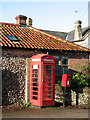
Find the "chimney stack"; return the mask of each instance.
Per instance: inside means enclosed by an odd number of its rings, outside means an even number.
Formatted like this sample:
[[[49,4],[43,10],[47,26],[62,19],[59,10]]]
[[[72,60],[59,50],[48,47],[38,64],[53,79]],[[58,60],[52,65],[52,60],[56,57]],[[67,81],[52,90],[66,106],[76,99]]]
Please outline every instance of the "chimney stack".
[[[80,40],[80,39],[82,36],[81,23],[83,23],[79,20],[76,20],[75,23],[75,31],[74,36],[74,40]]]
[[[16,18],[16,24],[18,24],[22,26],[26,26],[26,21],[27,17],[23,15],[20,15],[16,16],[15,20]]]

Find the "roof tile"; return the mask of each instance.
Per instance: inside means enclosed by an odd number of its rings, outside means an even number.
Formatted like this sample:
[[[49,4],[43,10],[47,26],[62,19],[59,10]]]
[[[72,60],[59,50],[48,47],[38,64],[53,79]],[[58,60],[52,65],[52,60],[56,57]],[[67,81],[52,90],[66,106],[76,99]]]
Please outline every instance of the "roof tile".
[[[0,43],[0,46],[10,47],[23,48],[30,48],[35,49],[33,48],[40,49],[44,49],[59,50],[64,50],[79,51],[89,51],[89,49],[85,48],[73,43],[67,41],[61,38],[59,38],[50,34],[43,32],[35,28],[31,27],[21,28],[19,25],[6,23],[2,23],[0,24],[1,26],[0,30],[1,29],[2,29],[1,32],[2,35],[0,41],[1,39],[2,43]],[[12,35],[16,37],[19,41],[20,42],[12,42],[11,39],[10,41],[6,35]]]

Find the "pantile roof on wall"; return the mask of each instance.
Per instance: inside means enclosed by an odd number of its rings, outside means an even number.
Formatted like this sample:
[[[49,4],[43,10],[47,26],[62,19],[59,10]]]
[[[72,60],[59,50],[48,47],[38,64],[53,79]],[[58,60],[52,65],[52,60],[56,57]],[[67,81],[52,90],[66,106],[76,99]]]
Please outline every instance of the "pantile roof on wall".
[[[70,51],[68,50],[73,51],[88,51],[90,50],[84,47],[82,47],[78,45],[67,41],[63,39],[49,34],[45,32],[43,32],[37,29],[30,26],[30,27],[23,28],[19,25],[7,23],[0,23],[0,30],[1,34],[0,41],[0,46],[4,47],[15,48],[24,48],[39,49],[55,50],[65,50]],[[15,37],[17,40],[18,38],[18,42],[13,41],[13,43],[7,36],[7,35],[11,36],[11,35]]]

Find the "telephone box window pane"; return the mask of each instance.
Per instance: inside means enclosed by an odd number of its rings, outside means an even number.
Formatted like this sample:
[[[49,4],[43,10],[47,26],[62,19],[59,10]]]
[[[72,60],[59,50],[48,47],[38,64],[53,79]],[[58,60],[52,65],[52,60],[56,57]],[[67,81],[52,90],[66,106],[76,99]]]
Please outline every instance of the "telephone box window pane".
[[[48,90],[51,90],[51,88],[48,88]]]
[[[50,75],[47,76],[50,77],[51,77],[51,73]]]
[[[51,96],[46,96],[49,98],[51,98]]]
[[[51,79],[48,79],[49,82],[51,82]]]
[[[32,81],[37,82],[37,79],[35,78],[32,79],[34,80]]]
[[[36,100],[39,99],[35,96],[34,96],[31,98]]]
[[[33,95],[38,95],[38,92],[33,92]]]
[[[33,77],[37,77],[37,74],[33,74]]]
[[[49,86],[51,86],[51,83],[48,83]]]
[[[33,86],[38,86],[38,83],[33,83]]]
[[[50,77],[51,79],[51,74],[46,74],[46,77]]]
[[[46,68],[47,69],[51,69],[51,65],[47,65]]]
[[[34,87],[33,86],[33,90],[38,90],[38,88]]]
[[[47,73],[51,73],[51,70],[47,70]]]
[[[33,73],[37,73],[37,70],[33,70]]]
[[[51,95],[51,92],[49,92],[47,93]]]

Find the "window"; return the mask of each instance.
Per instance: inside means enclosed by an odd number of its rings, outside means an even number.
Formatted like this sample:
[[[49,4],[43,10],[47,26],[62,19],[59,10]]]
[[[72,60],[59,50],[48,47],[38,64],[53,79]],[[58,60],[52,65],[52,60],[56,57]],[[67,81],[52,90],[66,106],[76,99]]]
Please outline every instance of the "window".
[[[9,35],[5,35],[13,42],[14,42],[18,43],[19,41],[15,36]]]
[[[61,60],[62,68],[61,66],[62,74],[68,74],[68,57],[64,56],[62,56]]]
[[[66,57],[62,56],[62,65],[68,65],[68,57]]]

